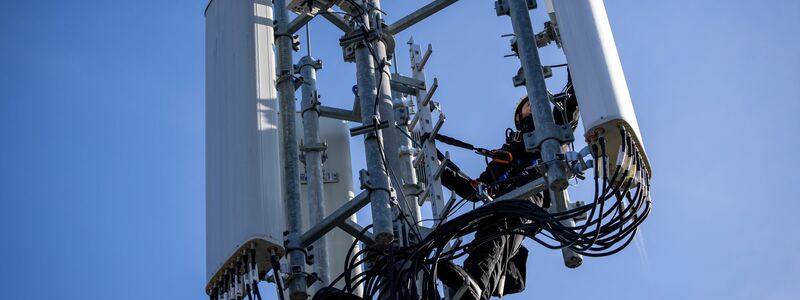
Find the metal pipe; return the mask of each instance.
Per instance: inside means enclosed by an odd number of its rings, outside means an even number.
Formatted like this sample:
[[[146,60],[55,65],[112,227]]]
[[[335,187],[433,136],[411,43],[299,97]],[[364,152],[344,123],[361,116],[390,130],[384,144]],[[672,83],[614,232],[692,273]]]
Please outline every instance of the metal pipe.
[[[320,115],[317,109],[319,104],[316,86],[316,71],[321,68],[321,62],[313,59],[310,55],[300,59],[299,63],[300,71],[303,81],[301,88],[302,98],[301,102],[304,133],[304,145],[311,146],[303,150],[305,155],[305,166],[307,179],[309,219],[310,224],[316,224],[322,221],[325,216],[325,199],[324,192],[322,152],[324,147],[319,138],[319,119]],[[330,278],[328,260],[327,238],[323,235],[313,244],[314,262],[313,269],[317,274],[319,280],[315,284],[316,291],[328,285]]]
[[[391,65],[388,53],[390,52],[385,41],[380,38],[372,41],[373,49],[376,61],[380,64],[377,69],[379,73],[375,75],[377,81],[381,84],[378,87],[378,101],[377,106],[382,121],[387,121],[390,125],[389,129],[381,131],[381,134],[386,161],[388,164],[389,178],[392,185],[396,193],[399,207],[394,208],[395,214],[404,213],[405,215],[395,219],[394,225],[397,229],[395,232],[401,235],[394,237],[401,242],[401,245],[406,245],[409,239],[407,234],[411,230],[403,218],[409,218],[411,212],[408,208],[410,204],[408,200],[402,192],[402,165],[400,161],[400,134],[395,128],[391,128],[395,123],[395,114],[393,102],[391,82]],[[380,0],[368,0],[369,4],[376,9],[370,18],[372,28],[380,29],[382,25],[380,10],[381,6]],[[383,34],[390,34],[386,30]]]
[[[549,190],[551,198],[555,204],[555,207],[558,212],[562,212],[570,209],[569,206],[569,196],[566,190],[559,191],[555,191]],[[568,248],[562,248],[562,254],[565,265],[569,268],[575,268],[579,267],[583,263],[583,259],[582,255],[576,253]],[[561,224],[567,227],[575,227],[575,221],[572,217],[561,221]]]
[[[413,164],[413,141],[409,138],[410,134],[409,127],[409,107],[402,94],[398,92],[392,91],[395,119],[398,125],[394,128],[401,133],[396,135],[401,148],[398,159],[400,178],[400,183],[403,194],[405,203],[400,204],[401,209],[413,224],[417,224],[421,219],[421,214],[419,205],[417,205],[417,199],[418,191],[420,190],[415,170]]]
[[[283,159],[284,193],[287,228],[285,246],[288,256],[290,273],[287,282],[290,298],[296,300],[303,300],[309,297],[306,288],[306,276],[304,271],[305,257],[304,248],[300,241],[300,233],[302,229],[302,211],[300,199],[299,168],[298,164],[299,150],[296,137],[295,83],[293,76],[292,42],[293,39],[288,31],[289,16],[285,0],[274,0],[274,8],[277,31],[276,37],[277,57],[277,86],[280,109],[281,129],[283,133]]]
[[[369,184],[372,214],[375,240],[380,245],[388,245],[394,240],[391,203],[390,184],[387,171],[384,166],[379,138],[380,132],[366,133],[364,139],[367,168],[369,175]],[[379,111],[375,111],[377,92],[375,68],[375,62],[366,41],[356,44],[355,57],[357,72],[358,95],[361,105],[362,124],[374,124],[373,116],[389,117],[385,115],[381,115]],[[364,26],[369,26],[370,14],[365,14],[360,18]],[[373,49],[378,53],[378,49]]]
[[[341,229],[355,238],[362,242],[369,247],[374,245],[375,243],[371,233],[367,232],[363,232],[364,228],[355,222],[346,218],[343,222],[336,225]]]
[[[319,222],[315,224],[307,231],[300,238],[302,246],[306,247],[312,244],[312,243],[349,218],[363,207],[370,203],[370,196],[368,191],[366,191],[361,193],[343,205]]]
[[[542,159],[547,165],[547,170],[545,176],[549,185],[552,200],[559,213],[568,210],[568,196],[565,190],[569,184],[565,165],[557,163],[557,156],[563,152],[561,143],[558,139],[560,132],[554,121],[548,93],[536,42],[531,23],[527,0],[507,0],[509,4],[509,13],[517,44],[517,50],[525,78],[525,85],[532,110],[534,123],[538,136],[544,139],[541,143],[540,151]],[[562,251],[565,264],[571,268],[579,266],[582,261],[582,257],[565,247]],[[574,226],[574,220],[570,219],[562,222],[565,226]]]
[[[350,32],[351,28],[350,24],[349,24],[341,17],[335,14],[334,10],[329,8],[326,12],[322,14],[322,16],[335,26],[341,30],[345,33],[346,33]]]
[[[517,199],[525,199],[530,197],[536,194],[547,190],[548,188],[544,178],[540,178],[521,186],[516,188],[506,193],[501,196],[494,199],[494,201],[508,200]]]
[[[549,101],[549,97],[535,40],[535,36],[532,29],[527,0],[507,0],[509,4],[509,13],[516,40],[518,52],[526,81],[525,85],[533,114],[533,121],[538,135],[545,139],[541,144],[541,154],[543,162],[554,162],[561,151],[561,143],[556,139],[560,132],[554,121]],[[546,174],[551,189],[558,191],[563,190],[568,186],[567,174],[563,166],[555,163],[549,163]]]
[[[293,20],[288,23],[287,32],[294,35],[297,31],[301,28],[310,22],[318,14],[313,14],[309,12],[305,12],[300,14]],[[320,8],[320,12],[325,12],[329,11],[332,6],[333,6],[335,2],[331,1],[324,6]]]
[[[362,121],[360,116],[357,115],[354,111],[332,107],[324,106],[319,106],[319,110],[320,116],[325,117],[354,122],[360,123]]]
[[[295,33],[309,22],[315,17],[315,15],[308,13],[304,13],[299,15],[293,20],[288,24],[288,33],[293,34]]]
[[[390,26],[388,31],[393,34],[397,34],[445,8],[454,3],[458,0],[435,0],[419,9],[404,17],[399,20]]]

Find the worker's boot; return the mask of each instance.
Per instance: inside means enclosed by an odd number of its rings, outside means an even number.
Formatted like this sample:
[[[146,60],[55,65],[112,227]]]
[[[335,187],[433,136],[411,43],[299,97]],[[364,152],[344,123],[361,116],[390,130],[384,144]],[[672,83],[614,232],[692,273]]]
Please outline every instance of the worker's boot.
[[[468,275],[466,275],[463,280],[463,283],[459,289],[455,291],[454,296],[453,294],[452,300],[480,300],[482,291],[475,281]]]
[[[475,280],[462,268],[449,261],[440,261],[437,268],[437,274],[439,279],[448,287],[454,291],[451,300],[480,300],[481,298],[482,290]]]

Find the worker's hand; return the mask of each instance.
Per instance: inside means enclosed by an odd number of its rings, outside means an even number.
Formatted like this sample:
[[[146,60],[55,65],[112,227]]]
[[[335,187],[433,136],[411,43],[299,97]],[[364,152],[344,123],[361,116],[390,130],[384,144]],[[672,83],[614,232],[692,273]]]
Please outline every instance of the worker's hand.
[[[470,181],[470,185],[473,186],[471,187],[477,191],[478,187],[481,183],[478,179]]]

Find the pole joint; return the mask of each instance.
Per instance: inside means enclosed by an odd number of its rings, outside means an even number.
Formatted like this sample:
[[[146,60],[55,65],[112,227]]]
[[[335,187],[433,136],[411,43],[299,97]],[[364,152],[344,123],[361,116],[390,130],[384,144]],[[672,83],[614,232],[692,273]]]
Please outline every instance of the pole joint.
[[[505,16],[510,15],[510,8],[508,2],[508,0],[497,0],[495,3],[495,8],[497,16]],[[526,2],[528,10],[532,10],[537,8],[537,1],[535,0],[526,0]]]

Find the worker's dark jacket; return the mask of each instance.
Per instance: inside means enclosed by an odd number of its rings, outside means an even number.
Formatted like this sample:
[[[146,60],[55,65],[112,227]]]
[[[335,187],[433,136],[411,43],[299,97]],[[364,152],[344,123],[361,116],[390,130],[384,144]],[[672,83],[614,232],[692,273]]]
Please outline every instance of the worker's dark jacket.
[[[441,179],[444,186],[452,190],[461,197],[473,201],[478,201],[474,184],[480,182],[487,186],[491,195],[497,197],[519,186],[523,185],[541,177],[534,169],[529,167],[535,164],[541,157],[539,153],[531,153],[526,151],[521,132],[516,132],[508,129],[506,133],[506,143],[497,151],[510,153],[510,159],[506,160],[504,154],[499,154],[491,161],[480,175],[476,182],[460,173],[458,167],[449,162],[443,173]],[[568,121],[574,131],[577,126],[579,111],[570,80],[565,93],[557,95],[564,98],[559,102],[562,107],[566,108],[566,112],[558,107],[553,112],[554,121],[558,125],[563,125]],[[533,122],[528,119],[522,122]]]
[[[522,245],[523,235],[505,235],[467,250],[469,254],[464,264],[464,269],[483,290],[482,299],[488,299],[491,295],[499,296],[521,292],[525,289],[526,264],[528,251]],[[508,152],[510,159],[504,159],[509,156],[500,154],[488,164],[477,180],[487,186],[491,196],[497,197],[541,177],[534,167],[529,169],[541,158],[539,153],[526,152],[521,133],[507,130],[506,142],[499,150]],[[474,181],[460,174],[456,166],[448,165],[442,175],[442,184],[463,198],[473,201],[478,201]],[[567,109],[565,113],[562,109],[554,109],[554,118],[557,125],[565,125],[565,119],[576,129],[579,112],[570,81],[560,104]],[[509,227],[522,224],[522,219],[507,220],[506,225],[493,228],[486,228],[478,230],[475,235],[476,240],[492,235]],[[550,204],[548,193],[534,195],[530,200],[545,208]],[[445,278],[441,280],[447,285]],[[524,122],[533,122],[529,119]]]

